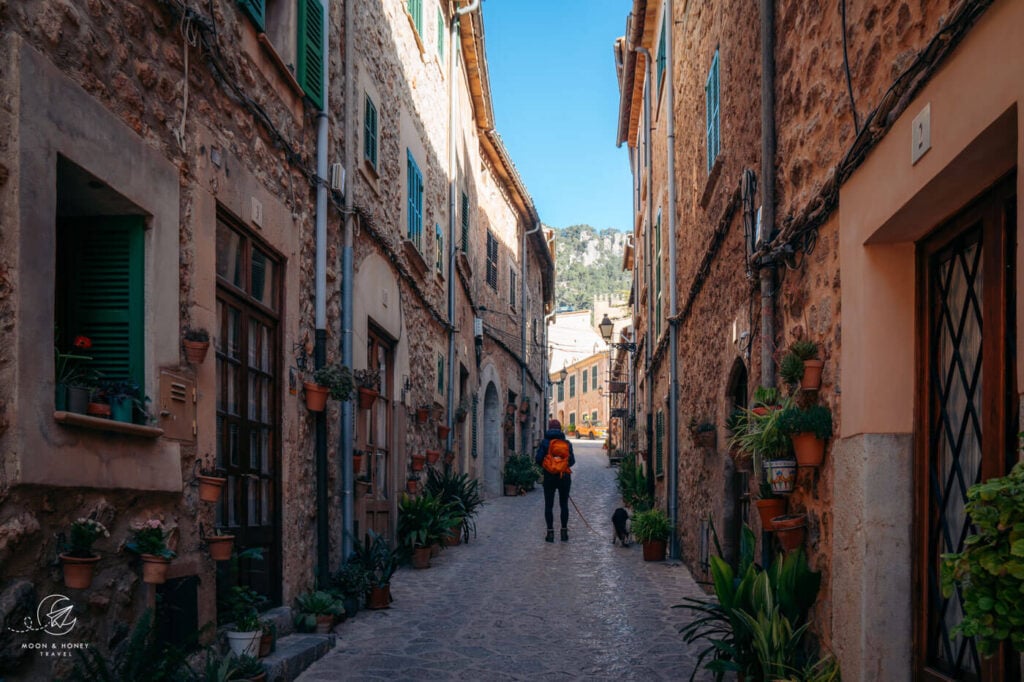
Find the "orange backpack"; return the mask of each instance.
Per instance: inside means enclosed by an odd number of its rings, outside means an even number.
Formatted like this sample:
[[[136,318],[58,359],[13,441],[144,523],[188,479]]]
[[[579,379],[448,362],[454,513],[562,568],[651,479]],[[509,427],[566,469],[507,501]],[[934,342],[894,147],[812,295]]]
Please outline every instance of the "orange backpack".
[[[564,474],[572,474],[569,467],[570,445],[568,441],[556,438],[549,441],[547,452],[542,462],[543,468],[551,474],[556,474],[560,476]]]

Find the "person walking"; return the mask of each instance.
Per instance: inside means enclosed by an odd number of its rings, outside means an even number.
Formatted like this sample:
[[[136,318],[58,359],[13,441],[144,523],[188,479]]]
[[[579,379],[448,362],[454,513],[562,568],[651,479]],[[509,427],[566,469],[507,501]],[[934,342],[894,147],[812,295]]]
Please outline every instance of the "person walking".
[[[566,438],[558,419],[550,419],[543,439],[540,443],[535,458],[536,462],[543,470],[543,486],[545,506],[545,520],[547,529],[545,542],[554,542],[553,517],[553,504],[556,490],[559,496],[561,531],[561,541],[568,541],[567,527],[569,516],[568,502],[571,485],[571,466],[576,465],[572,445]]]

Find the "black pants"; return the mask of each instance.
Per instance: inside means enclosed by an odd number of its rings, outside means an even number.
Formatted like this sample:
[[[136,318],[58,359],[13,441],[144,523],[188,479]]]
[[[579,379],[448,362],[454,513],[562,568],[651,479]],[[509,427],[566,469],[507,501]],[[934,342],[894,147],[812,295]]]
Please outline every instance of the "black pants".
[[[556,490],[559,494],[560,517],[562,529],[567,527],[569,516],[569,497],[571,485],[571,475],[567,474],[560,476],[544,471],[543,487],[545,503],[545,520],[548,531],[553,529],[553,503]]]

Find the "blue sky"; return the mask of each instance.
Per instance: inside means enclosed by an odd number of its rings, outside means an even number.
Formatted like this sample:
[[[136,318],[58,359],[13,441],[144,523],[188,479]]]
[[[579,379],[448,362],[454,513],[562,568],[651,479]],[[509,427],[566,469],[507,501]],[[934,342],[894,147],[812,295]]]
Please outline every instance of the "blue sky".
[[[485,0],[483,4],[486,45],[497,132],[501,135],[545,223],[557,227],[586,223],[598,228],[631,229],[631,185],[626,147],[615,147],[618,99],[613,50],[614,39],[622,34],[632,3],[628,0]]]

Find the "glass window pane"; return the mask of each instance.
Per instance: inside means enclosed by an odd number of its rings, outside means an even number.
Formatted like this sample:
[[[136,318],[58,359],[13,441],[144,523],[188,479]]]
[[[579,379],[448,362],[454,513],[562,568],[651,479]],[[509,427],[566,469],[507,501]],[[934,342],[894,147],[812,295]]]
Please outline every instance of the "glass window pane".
[[[273,308],[276,299],[274,263],[267,255],[258,249],[254,248],[252,254],[251,294],[253,298],[267,306]]]
[[[244,287],[242,261],[242,240],[240,236],[222,224],[218,224],[216,244],[216,270],[218,276],[240,288]]]

